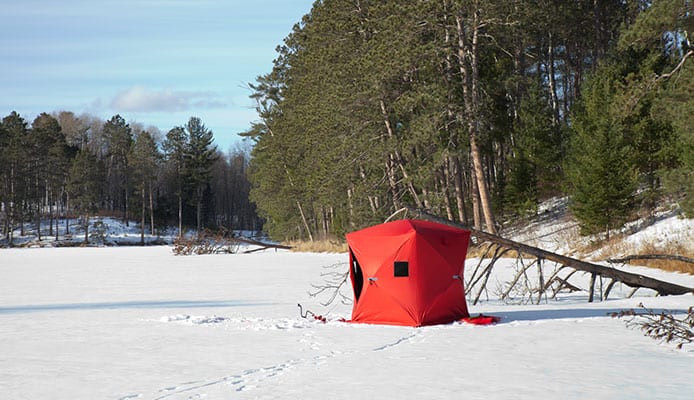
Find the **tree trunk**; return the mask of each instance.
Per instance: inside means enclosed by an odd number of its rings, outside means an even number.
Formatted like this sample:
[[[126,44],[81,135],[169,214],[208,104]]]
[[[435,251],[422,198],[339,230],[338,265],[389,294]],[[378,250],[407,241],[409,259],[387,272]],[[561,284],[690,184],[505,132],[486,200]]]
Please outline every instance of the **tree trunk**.
[[[70,234],[69,223],[70,218],[69,215],[69,208],[70,204],[69,202],[70,198],[69,193],[66,193],[66,200],[64,212],[65,212],[65,235],[69,235]]]
[[[142,202],[141,211],[141,236],[140,243],[143,247],[145,243],[144,237],[145,233],[146,208],[146,198],[145,183],[143,182],[141,190],[141,204]]]
[[[88,235],[89,223],[89,218],[88,214],[85,214],[84,217],[84,228],[85,234],[84,239],[84,243],[87,244],[89,243]]]
[[[149,186],[149,201],[150,219],[150,223],[151,235],[154,236],[155,234],[154,218],[153,211],[153,197],[152,188],[152,184],[150,181]]]
[[[465,204],[465,193],[463,189],[463,178],[462,167],[460,160],[457,156],[451,158],[451,163],[454,169],[453,172],[453,182],[455,191],[456,205],[458,216],[458,220],[462,223],[468,224],[469,220]]]
[[[129,194],[127,189],[128,185],[127,180],[126,181],[124,191],[124,221],[127,228],[129,225],[129,216],[128,211],[129,213],[128,206],[129,198]]]
[[[56,207],[55,205],[55,218],[54,216],[55,222],[55,240],[58,241],[59,237],[59,226],[60,208],[62,205],[62,201],[60,201],[58,197],[55,200]]]
[[[447,159],[446,178],[451,180],[454,190],[454,195],[458,220],[464,223],[468,223],[468,218],[465,205],[465,193],[463,189],[463,175],[461,162],[457,155],[449,155]],[[445,59],[445,76],[449,87],[450,85],[447,104],[447,116],[450,121],[455,121],[456,115],[454,108],[455,101],[452,94],[455,80],[454,75],[453,58],[451,53],[447,53]],[[454,153],[459,146],[458,130],[450,126],[452,124],[446,124],[449,138],[449,145]],[[451,33],[446,23],[445,34],[445,43],[450,46],[453,41]],[[444,3],[444,8],[448,11],[448,4]],[[447,14],[446,19],[450,18]],[[451,216],[451,220],[455,219]]]
[[[491,204],[488,186],[485,179],[480,149],[478,144],[479,126],[479,79],[478,52],[478,43],[480,30],[479,11],[475,10],[469,27],[472,37],[469,44],[467,42],[463,19],[460,15],[456,15],[458,39],[458,45],[459,67],[462,79],[463,96],[465,104],[465,119],[467,124],[473,168],[473,178],[476,184],[481,208],[489,233],[496,233],[496,229]],[[469,65],[466,61],[469,57]]]
[[[451,195],[451,183],[450,164],[450,160],[446,157],[441,173],[442,173],[441,182],[442,189],[442,193],[444,193],[444,205],[446,212],[447,218],[450,220],[454,220],[453,210],[450,199]]]
[[[183,234],[182,227],[182,211],[183,205],[181,189],[180,185],[179,184],[178,205],[178,225],[179,233],[178,237],[181,238]]]
[[[477,180],[475,175],[474,167],[471,171],[472,176],[470,180],[471,182],[471,200],[473,212],[473,221],[475,229],[483,230],[481,218],[480,206],[479,193],[477,186]]]
[[[14,163],[10,168],[10,200],[9,215],[8,222],[9,220],[8,239],[8,243],[10,247],[12,247],[13,237],[14,224],[16,215],[16,206],[15,183],[15,168]]]
[[[349,224],[350,228],[354,229],[355,227],[354,214],[353,193],[354,188],[348,188],[347,191],[348,206],[349,214]]]
[[[311,232],[311,230],[307,222],[303,209],[299,200],[295,200],[303,223],[309,237],[310,242],[314,242],[313,236]]]
[[[678,255],[660,254],[644,254],[640,255],[631,255],[619,258],[612,258],[604,260],[609,263],[628,263],[634,260],[660,260],[677,261],[687,263],[694,264],[694,258],[683,256]]]
[[[53,228],[54,216],[52,204],[52,191],[50,191],[47,182],[46,183],[46,198],[45,202],[48,207],[49,231],[48,235],[51,236],[53,235]]]
[[[20,214],[19,214],[17,222],[19,223],[20,229],[20,236],[25,236],[25,226],[24,222],[25,214],[27,207],[27,202],[24,200],[22,200],[20,210]]]
[[[594,300],[594,294],[596,278],[597,275],[594,271],[591,275],[589,286],[589,293],[588,302],[593,302]]]
[[[203,191],[201,187],[197,187],[197,192],[198,198],[196,204],[196,224],[197,236],[200,237],[201,231],[202,209],[202,202]]]
[[[389,151],[385,164],[386,174],[388,178],[389,187],[391,194],[393,204],[395,209],[400,209],[401,205],[399,199],[399,191],[397,181],[395,174],[396,155]],[[393,135],[387,115],[384,102],[381,99],[380,105],[388,138],[392,139]]]
[[[39,199],[36,204],[36,225],[38,241],[40,242],[42,238],[41,237],[41,202]]]
[[[559,123],[559,102],[557,94],[556,80],[555,65],[553,36],[551,32],[548,35],[548,45],[547,54],[548,58],[547,73],[551,99],[552,115],[552,125],[556,127]]]

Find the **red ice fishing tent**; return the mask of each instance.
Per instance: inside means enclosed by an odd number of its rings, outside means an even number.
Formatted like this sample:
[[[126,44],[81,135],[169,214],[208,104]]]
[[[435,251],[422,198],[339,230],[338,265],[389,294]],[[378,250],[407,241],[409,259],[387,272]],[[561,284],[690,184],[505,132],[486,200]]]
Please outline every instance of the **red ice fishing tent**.
[[[350,252],[350,277],[354,292],[352,322],[414,326],[446,323],[469,317],[465,296],[463,276],[465,259],[470,237],[469,231],[431,222],[418,220],[399,220],[348,233],[346,237]]]

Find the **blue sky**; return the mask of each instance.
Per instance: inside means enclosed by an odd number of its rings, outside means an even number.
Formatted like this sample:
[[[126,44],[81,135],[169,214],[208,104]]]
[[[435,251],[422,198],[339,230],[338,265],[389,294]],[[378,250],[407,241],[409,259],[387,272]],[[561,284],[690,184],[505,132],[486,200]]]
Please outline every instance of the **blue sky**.
[[[271,70],[276,48],[291,31],[294,24],[310,11],[313,0],[24,0],[8,2],[0,7],[0,119],[15,110],[29,123],[41,112],[68,111],[92,114],[105,120],[118,113],[128,121],[156,127],[165,133],[174,126],[185,124],[191,116],[199,117],[213,133],[220,150],[226,150],[239,140],[237,133],[246,130],[257,117],[246,85]]]

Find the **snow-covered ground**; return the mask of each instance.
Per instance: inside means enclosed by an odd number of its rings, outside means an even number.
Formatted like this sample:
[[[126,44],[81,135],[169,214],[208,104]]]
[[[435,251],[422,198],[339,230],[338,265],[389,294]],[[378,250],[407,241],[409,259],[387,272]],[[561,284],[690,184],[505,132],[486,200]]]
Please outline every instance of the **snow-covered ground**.
[[[608,301],[587,304],[585,292],[566,294],[537,305],[511,305],[500,302],[491,292],[481,304],[469,304],[470,312],[502,316],[501,323],[491,326],[453,324],[416,328],[351,324],[338,321],[350,317],[351,305],[338,304],[322,307],[323,298],[310,298],[311,283],[321,285],[326,266],[348,261],[346,254],[313,254],[268,250],[251,254],[193,256],[175,256],[169,247],[145,247],[0,249],[0,398],[7,399],[405,399],[691,399],[694,392],[694,346],[685,346],[682,350],[646,337],[638,330],[626,328],[624,321],[607,316],[608,312],[637,307],[639,303],[656,310],[666,309],[681,313],[694,304],[693,295],[657,297],[645,289],[630,299],[621,298],[629,289],[617,287]],[[643,269],[649,275],[694,288],[694,276]],[[298,304],[327,317],[328,323],[300,318]],[[509,266],[496,268],[493,279],[500,283],[510,279],[515,269]],[[477,263],[469,259],[468,272]]]
[[[111,217],[91,217],[89,223],[89,246],[93,247],[104,246],[136,246],[141,244],[142,240],[148,245],[172,244],[178,236],[178,228],[165,229],[155,228],[155,234],[150,233],[150,226],[146,224],[144,236],[141,232],[141,225],[137,222],[124,223],[121,219]],[[23,230],[16,228],[13,232],[12,247],[50,247],[83,246],[84,242],[84,228],[81,218],[72,218],[66,221],[64,218],[59,220],[57,224],[45,220],[41,222],[41,238],[39,242],[35,223],[24,223]],[[253,231],[233,231],[236,235],[247,238],[263,239],[262,233]],[[0,239],[0,247],[9,247],[7,238],[3,235]],[[192,231],[184,231],[184,236],[191,237],[196,234]],[[56,231],[59,237],[56,241]]]
[[[23,230],[16,228],[13,232],[12,246],[21,247],[49,247],[79,245],[84,243],[84,228],[81,218],[71,218],[67,220],[63,219],[59,220],[56,225],[53,221],[41,220],[41,240],[39,242],[35,223],[24,223]],[[135,222],[125,223],[119,219],[111,217],[91,217],[89,223],[89,241],[91,246],[132,245],[138,245],[141,241],[141,233],[140,224]],[[177,229],[173,229],[156,232],[156,236],[151,234],[147,225],[144,240],[146,244],[160,243],[171,243],[177,235]],[[0,238],[0,247],[7,247],[7,240],[4,236]],[[54,239],[57,232],[59,240]]]
[[[576,253],[583,258],[587,256],[592,259],[603,260],[605,256],[601,248],[590,254],[585,254],[584,249],[595,247],[590,245],[604,239],[604,234],[592,236],[581,236],[578,222],[569,214],[567,198],[554,198],[541,203],[537,215],[516,223],[504,229],[502,236],[547,250],[567,255]],[[694,252],[694,219],[684,219],[678,209],[662,208],[654,212],[652,218],[643,218],[628,223],[620,229],[611,231],[611,237],[621,239],[621,246],[626,249],[635,250],[645,246],[662,250],[668,245],[672,247],[679,245]]]

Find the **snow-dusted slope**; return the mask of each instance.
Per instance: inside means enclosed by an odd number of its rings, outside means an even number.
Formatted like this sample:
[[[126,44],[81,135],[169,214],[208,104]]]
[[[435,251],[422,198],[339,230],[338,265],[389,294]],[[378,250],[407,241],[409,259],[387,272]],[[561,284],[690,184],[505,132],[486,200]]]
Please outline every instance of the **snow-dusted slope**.
[[[679,349],[655,341],[605,314],[643,304],[648,307],[682,312],[694,304],[694,296],[655,297],[646,290],[633,299],[618,299],[588,304],[582,291],[537,305],[508,305],[497,300],[494,294],[469,310],[503,317],[501,324],[484,327],[456,324],[417,328],[357,325],[338,321],[349,317],[350,305],[324,307],[307,293],[313,284],[322,284],[324,267],[348,260],[346,254],[308,254],[268,251],[250,254],[176,257],[169,247],[121,248],[0,249],[0,399],[346,399],[361,398],[384,399],[460,398],[477,399],[691,399],[694,392],[694,348]],[[297,303],[327,317],[328,324],[300,318]],[[692,276],[659,272],[656,276],[694,287]],[[509,266],[495,271],[494,282],[508,281],[514,269]],[[616,288],[615,297],[627,291]]]

